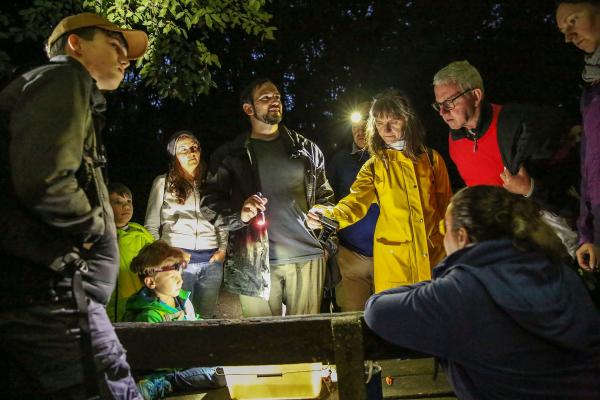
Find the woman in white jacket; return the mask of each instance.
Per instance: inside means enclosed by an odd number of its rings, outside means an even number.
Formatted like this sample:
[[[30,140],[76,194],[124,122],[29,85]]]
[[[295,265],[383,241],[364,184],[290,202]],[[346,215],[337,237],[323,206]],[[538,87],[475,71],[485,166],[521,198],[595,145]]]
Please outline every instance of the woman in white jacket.
[[[172,135],[166,147],[170,157],[169,173],[158,176],[153,182],[147,205],[145,226],[156,239],[162,239],[172,246],[180,248],[191,254],[191,259],[183,273],[183,289],[190,291],[192,304],[202,318],[213,318],[223,275],[223,265],[227,242],[227,232],[218,230],[206,220],[200,211],[200,191],[204,174],[201,161],[201,148],[198,139],[189,131],[179,131]]]

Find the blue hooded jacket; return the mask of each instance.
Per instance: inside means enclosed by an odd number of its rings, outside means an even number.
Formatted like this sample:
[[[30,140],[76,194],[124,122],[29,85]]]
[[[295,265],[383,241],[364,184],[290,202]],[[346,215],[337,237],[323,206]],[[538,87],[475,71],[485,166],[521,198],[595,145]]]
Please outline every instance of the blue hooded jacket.
[[[434,355],[442,360],[457,395],[460,399],[600,399],[600,317],[580,279],[575,272],[559,262],[550,260],[539,253],[517,250],[508,239],[478,243],[453,253],[433,270],[433,281],[387,290],[371,297],[366,306],[365,321],[372,330],[387,341],[395,345]]]

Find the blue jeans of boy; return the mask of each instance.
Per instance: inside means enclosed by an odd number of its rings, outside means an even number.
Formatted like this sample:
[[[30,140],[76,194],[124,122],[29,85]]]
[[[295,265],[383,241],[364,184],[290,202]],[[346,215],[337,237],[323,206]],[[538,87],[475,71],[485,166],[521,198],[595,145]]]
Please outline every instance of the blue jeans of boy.
[[[219,262],[190,262],[186,268],[182,273],[183,283],[183,289],[191,292],[190,299],[194,307],[195,311],[201,318],[206,319],[214,318],[216,305],[223,277],[223,265]]]
[[[175,392],[182,392],[199,389],[208,389],[224,387],[226,384],[225,378],[221,368],[209,367],[196,367],[183,370],[174,371],[167,374],[165,378],[170,381]]]

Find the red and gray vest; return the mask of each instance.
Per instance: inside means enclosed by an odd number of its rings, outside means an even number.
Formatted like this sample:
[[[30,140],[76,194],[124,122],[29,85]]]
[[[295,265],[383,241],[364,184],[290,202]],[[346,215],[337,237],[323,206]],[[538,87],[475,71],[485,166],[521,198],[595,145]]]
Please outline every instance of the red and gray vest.
[[[449,153],[451,158],[455,164],[463,180],[467,186],[485,185],[502,186],[503,182],[500,175],[504,167],[498,144],[497,131],[498,116],[502,108],[501,105],[492,104],[492,120],[486,132],[480,137],[475,139],[467,138],[462,138],[455,140],[449,136]]]

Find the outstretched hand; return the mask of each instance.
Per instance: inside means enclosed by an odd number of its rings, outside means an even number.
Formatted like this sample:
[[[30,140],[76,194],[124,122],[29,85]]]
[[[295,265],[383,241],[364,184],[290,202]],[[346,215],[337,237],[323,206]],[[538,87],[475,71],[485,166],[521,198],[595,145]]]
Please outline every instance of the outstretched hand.
[[[503,187],[511,193],[523,195],[523,196],[528,195],[531,189],[531,179],[523,165],[521,165],[516,175],[514,175],[505,167],[503,171],[500,175],[503,182]]]
[[[328,207],[321,205],[317,204],[310,209],[307,214],[307,221],[306,219],[307,224],[310,229],[318,229],[322,228],[321,217],[324,213],[324,211],[328,210]]]

